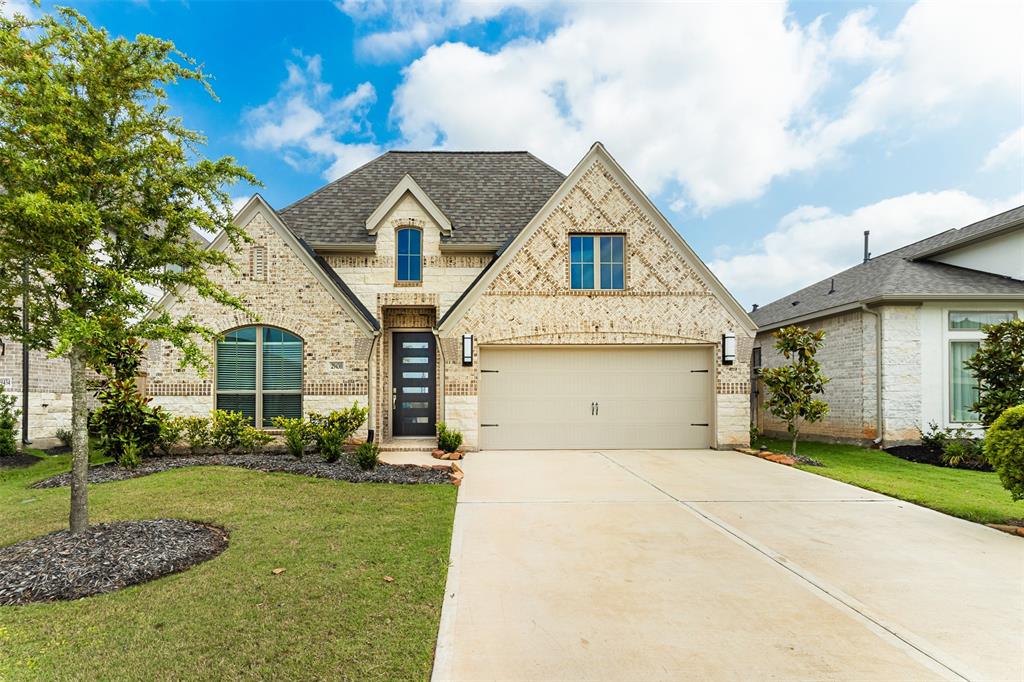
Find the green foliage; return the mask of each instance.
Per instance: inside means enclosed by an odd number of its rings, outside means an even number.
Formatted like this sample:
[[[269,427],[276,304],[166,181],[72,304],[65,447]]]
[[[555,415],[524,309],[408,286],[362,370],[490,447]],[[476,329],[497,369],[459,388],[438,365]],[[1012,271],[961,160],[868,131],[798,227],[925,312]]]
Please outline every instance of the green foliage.
[[[15,409],[16,396],[5,393],[3,385],[0,385],[0,457],[15,455],[17,450],[15,438],[20,410]]]
[[[938,450],[943,451],[950,436],[949,430],[940,428],[936,421],[929,422],[927,431],[918,429],[921,436],[921,441],[924,446]]]
[[[88,525],[86,490],[88,456],[84,410],[88,398],[84,381],[94,348],[115,336],[165,340],[181,351],[183,362],[203,369],[209,361],[205,353],[216,333],[190,317],[175,318],[166,308],[150,313],[149,288],[171,291],[184,286],[193,298],[206,299],[244,313],[244,302],[208,277],[210,272],[225,268],[236,271],[231,250],[206,249],[193,238],[193,229],[212,234],[222,231],[235,249],[249,239],[243,229],[233,224],[229,188],[237,183],[259,184],[252,175],[229,157],[213,161],[204,158],[205,137],[185,126],[168,104],[167,86],[189,81],[213,93],[201,68],[167,41],[140,34],[132,39],[112,36],[71,8],[58,8],[36,20],[19,14],[0,16],[0,244],[0,335],[70,360],[75,462],[71,487],[71,528],[77,534]],[[28,292],[28,332],[21,327],[20,299]],[[145,452],[149,445],[139,442],[126,446]],[[123,453],[125,448],[108,438],[107,445]]]
[[[298,459],[303,457],[307,443],[311,440],[311,433],[310,424],[305,420],[301,418],[290,418],[278,416],[273,419],[274,426],[283,430],[285,445],[291,455]]]
[[[373,442],[364,442],[359,445],[355,452],[355,461],[361,470],[368,471],[374,469],[379,462],[379,447],[377,443]]]
[[[1004,487],[1011,493],[1012,499],[1016,501],[1024,499],[1024,403],[1007,409],[994,421],[988,430],[985,441],[985,454],[998,475]]]
[[[265,431],[252,426],[247,425],[241,434],[240,443],[240,448],[251,454],[256,454],[261,451],[264,447],[273,441],[273,435]]]
[[[988,427],[1008,408],[1024,403],[1024,320],[1014,319],[985,327],[986,337],[979,349],[963,366],[972,371],[979,382],[980,391],[979,398],[972,409],[979,414],[982,424]]]
[[[229,454],[235,450],[243,447],[246,442],[246,430],[251,428],[248,417],[239,412],[220,410],[212,410],[209,422],[209,442],[211,446],[219,450],[224,454]]]
[[[985,470],[989,470],[989,463],[984,451],[984,439],[970,437],[951,438],[945,445],[942,454],[942,461],[944,465],[955,468]]]
[[[203,417],[176,417],[175,420],[179,426],[182,440],[187,443],[191,454],[196,455],[199,451],[209,447],[211,444],[210,427],[210,419]]]
[[[452,453],[456,451],[463,442],[463,436],[460,431],[448,428],[445,422],[438,422],[437,427],[438,448],[447,453]]]
[[[56,436],[63,446],[68,447],[72,446],[72,441],[73,435],[71,429],[57,429],[55,433]]]
[[[164,455],[170,455],[172,448],[182,439],[183,431],[182,418],[174,417],[165,412],[161,412],[158,437],[155,445],[157,446]]]
[[[136,384],[136,377],[144,352],[144,344],[133,338],[107,338],[94,352],[94,359],[102,376],[96,395],[99,405],[90,418],[98,436],[98,448],[101,453],[112,458],[121,466],[133,468],[139,464],[143,456],[149,453],[160,437],[161,424],[164,419],[161,408],[149,406],[149,400],[141,395]]]
[[[780,366],[762,369],[761,376],[767,391],[766,406],[770,413],[786,422],[788,430],[792,437],[791,453],[795,455],[801,421],[812,423],[822,420],[828,412],[828,404],[813,397],[822,393],[829,379],[825,377],[815,356],[822,345],[825,334],[822,330],[814,332],[794,325],[777,330],[774,334],[776,341],[775,347],[789,363]]]
[[[309,413],[309,428],[312,440],[317,446],[324,460],[328,462],[337,462],[343,453],[345,442],[365,423],[368,413],[368,408],[361,408],[357,401],[352,407],[334,411],[327,415],[323,415],[316,413]]]

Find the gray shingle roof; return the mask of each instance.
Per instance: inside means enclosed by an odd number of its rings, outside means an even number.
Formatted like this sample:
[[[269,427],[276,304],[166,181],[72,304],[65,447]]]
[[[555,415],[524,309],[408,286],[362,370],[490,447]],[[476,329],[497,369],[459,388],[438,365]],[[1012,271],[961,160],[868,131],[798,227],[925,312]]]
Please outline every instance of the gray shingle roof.
[[[926,255],[940,252],[957,245],[977,240],[1010,228],[1016,224],[1024,225],[1024,205],[962,228],[949,230],[869,260],[779,299],[752,312],[751,317],[759,327],[770,327],[784,321],[886,296],[948,296],[991,295],[1024,296],[1024,281],[949,265],[923,259]]]
[[[527,152],[412,152],[390,151],[280,211],[280,218],[301,238],[312,243],[372,243],[375,237],[366,231],[365,221],[405,175],[409,174],[452,222],[452,236],[442,236],[442,244],[504,244],[522,229],[563,182],[563,175]]]

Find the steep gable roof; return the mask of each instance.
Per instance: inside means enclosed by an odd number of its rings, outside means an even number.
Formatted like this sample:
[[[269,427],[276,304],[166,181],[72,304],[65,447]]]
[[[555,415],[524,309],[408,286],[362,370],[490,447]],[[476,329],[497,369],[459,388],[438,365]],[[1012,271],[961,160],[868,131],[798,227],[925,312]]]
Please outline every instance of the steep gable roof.
[[[521,230],[562,183],[563,175],[527,152],[418,152],[390,151],[280,211],[279,216],[295,234],[316,247],[325,244],[371,244],[375,237],[367,231],[366,221],[407,174],[449,220],[452,227],[450,235],[442,234],[441,244],[478,245],[492,247],[507,241]]]
[[[1024,281],[927,260],[926,258],[962,245],[995,235],[1016,226],[1024,226],[1024,205],[960,229],[952,229],[873,258],[779,299],[752,312],[751,316],[761,329],[773,328],[797,319],[809,319],[884,298],[915,298],[1024,297]]]
[[[481,293],[486,289],[555,208],[576,185],[585,172],[597,161],[601,162],[616,178],[623,189],[663,232],[686,261],[708,285],[717,298],[734,317],[738,325],[752,333],[756,330],[756,326],[743,308],[696,254],[677,231],[608,152],[600,142],[595,142],[587,153],[521,231],[500,248],[494,259],[482,270],[474,281],[438,322],[437,329],[446,330],[454,326]]]

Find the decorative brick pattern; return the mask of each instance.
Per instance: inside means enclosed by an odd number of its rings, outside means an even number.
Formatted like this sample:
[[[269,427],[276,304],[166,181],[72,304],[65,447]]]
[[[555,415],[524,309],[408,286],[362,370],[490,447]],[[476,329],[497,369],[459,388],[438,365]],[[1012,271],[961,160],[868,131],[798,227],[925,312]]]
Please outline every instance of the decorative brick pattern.
[[[522,246],[443,341],[445,361],[447,420],[465,432],[467,445],[473,448],[477,442],[468,435],[477,425],[475,394],[461,392],[478,380],[480,344],[692,344],[713,345],[719,358],[721,334],[731,330],[738,335],[737,364],[716,367],[718,391],[717,439],[720,444],[743,444],[749,440],[749,358],[752,340],[649,216],[633,202],[608,169],[597,161]],[[568,287],[569,236],[574,233],[600,233],[604,232],[626,235],[626,290],[613,292],[573,291]],[[461,365],[460,338],[465,332],[475,335],[475,366],[467,368]],[[458,396],[459,414],[452,414],[452,396]],[[458,386],[458,395],[448,388]]]
[[[304,342],[304,381],[307,394],[329,396],[359,396],[366,405],[368,393],[367,361],[371,340],[356,325],[349,314],[279,236],[262,214],[257,214],[245,227],[254,240],[253,246],[266,249],[266,282],[253,281],[248,275],[250,252],[248,247],[231,257],[243,275],[236,275],[225,267],[211,270],[210,277],[244,300],[256,317],[250,317],[188,294],[170,304],[172,316],[189,315],[220,332],[255,323],[280,327],[300,336]],[[203,378],[193,369],[180,367],[180,352],[166,344],[151,344],[147,351],[147,392],[173,411],[205,413],[212,404],[212,370]],[[215,346],[211,343],[207,350],[212,359],[215,355]]]

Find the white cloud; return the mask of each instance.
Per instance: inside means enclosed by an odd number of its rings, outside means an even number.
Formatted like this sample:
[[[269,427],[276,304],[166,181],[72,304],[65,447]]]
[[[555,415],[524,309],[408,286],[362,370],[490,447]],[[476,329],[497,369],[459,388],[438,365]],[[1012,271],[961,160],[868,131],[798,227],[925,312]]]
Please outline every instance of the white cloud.
[[[39,17],[39,12],[37,7],[29,0],[0,0],[0,16],[9,17],[19,14],[29,19],[35,19]]]
[[[406,68],[390,113],[409,146],[463,149],[528,149],[565,170],[578,160],[595,139],[603,141],[648,192],[702,211],[760,196],[775,178],[814,168],[842,154],[854,142],[881,132],[903,133],[923,126],[948,126],[978,107],[1017,107],[1021,97],[1019,28],[1024,4],[921,3],[910,8],[895,29],[884,35],[877,30],[871,10],[857,10],[844,17],[834,35],[825,36],[818,21],[799,25],[784,4],[669,4],[579,3],[565,7],[565,23],[541,40],[519,39],[490,52],[458,42],[433,46]],[[851,62],[869,65],[869,74],[847,94],[834,92],[838,71]],[[400,20],[392,30],[404,30]]]
[[[1024,169],[1024,127],[1021,127],[1008,135],[988,153],[981,167],[982,171],[987,171],[1015,164],[1015,169],[1019,172]]]
[[[359,25],[380,28],[357,40],[357,51],[361,56],[378,61],[394,60],[436,42],[447,32],[475,22],[491,19],[510,9],[519,8],[535,13],[545,11],[552,3],[548,0],[493,0],[486,2],[467,2],[463,0],[398,0],[386,3],[381,0],[339,0],[335,5]]]
[[[747,305],[755,302],[765,304],[861,262],[863,253],[863,230],[870,230],[870,251],[876,256],[948,229],[961,227],[1024,202],[1024,195],[999,201],[987,201],[958,190],[912,193],[883,200],[844,214],[820,206],[801,206],[780,219],[774,230],[759,241],[750,252],[710,261],[709,266],[737,298]]]
[[[375,88],[368,82],[361,83],[352,91],[340,97],[334,97],[331,86],[323,81],[320,56],[306,57],[298,54],[299,63],[287,63],[288,77],[272,100],[247,112],[243,118],[247,128],[245,144],[253,148],[281,151],[285,161],[294,167],[303,169],[327,167],[323,174],[326,179],[332,180],[379,154],[382,150],[372,139],[372,132],[365,115],[376,100]]]

